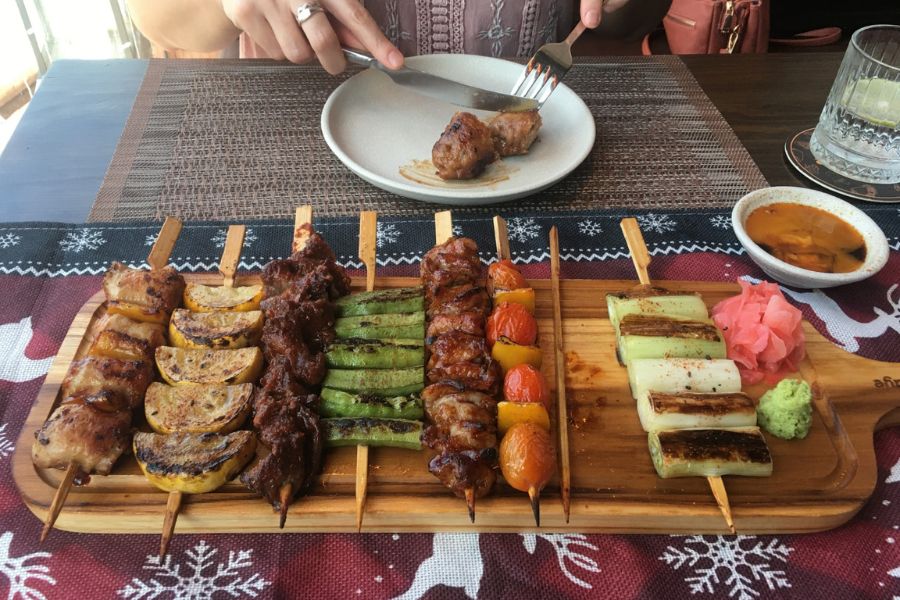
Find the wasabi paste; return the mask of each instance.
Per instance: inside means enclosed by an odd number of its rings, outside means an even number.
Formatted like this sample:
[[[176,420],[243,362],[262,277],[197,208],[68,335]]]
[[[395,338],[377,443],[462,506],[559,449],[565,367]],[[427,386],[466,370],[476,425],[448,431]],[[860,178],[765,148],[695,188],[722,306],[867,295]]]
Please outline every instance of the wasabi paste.
[[[758,424],[771,434],[783,439],[805,438],[809,431],[812,411],[811,404],[812,395],[810,386],[807,382],[795,379],[784,379],[761,397],[757,409]]]

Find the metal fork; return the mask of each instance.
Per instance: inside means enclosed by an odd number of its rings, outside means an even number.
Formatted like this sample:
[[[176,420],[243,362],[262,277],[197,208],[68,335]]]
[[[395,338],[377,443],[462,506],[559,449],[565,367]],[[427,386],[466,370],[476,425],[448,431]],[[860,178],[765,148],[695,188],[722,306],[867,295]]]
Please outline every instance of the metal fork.
[[[539,48],[529,61],[512,89],[511,94],[516,96],[538,100],[539,108],[547,100],[561,80],[572,66],[571,46],[587,28],[581,21],[562,42],[546,44]]]

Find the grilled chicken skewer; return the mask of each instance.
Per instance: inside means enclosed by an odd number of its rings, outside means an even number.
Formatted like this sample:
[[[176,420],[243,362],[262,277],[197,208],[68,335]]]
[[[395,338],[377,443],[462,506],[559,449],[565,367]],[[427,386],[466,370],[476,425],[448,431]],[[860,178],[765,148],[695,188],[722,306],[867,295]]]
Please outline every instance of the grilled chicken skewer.
[[[359,257],[365,266],[366,272],[366,291],[370,292],[374,290],[376,271],[377,213],[373,211],[361,211],[360,216],[359,245]],[[369,450],[368,445],[357,445],[355,490],[357,531],[361,531],[365,504],[367,493]]]
[[[475,243],[470,239],[453,237],[450,211],[435,214],[437,246],[427,253],[422,262],[422,276],[425,287],[429,327],[426,342],[431,354],[426,367],[426,377],[430,384],[422,393],[429,424],[422,441],[438,454],[429,462],[429,470],[457,495],[466,498],[470,519],[474,522],[476,499],[488,493],[496,480],[497,459],[496,400],[500,379],[499,366],[492,360],[483,336],[485,320],[490,309],[490,300],[485,290],[481,263]],[[433,326],[443,322],[439,331]]]
[[[621,221],[620,225],[642,288],[647,289],[653,287],[648,273],[648,267],[651,259],[636,219],[632,218],[626,218]],[[725,486],[721,476],[717,475],[711,475],[706,477],[712,493],[730,531],[734,534],[735,530],[730,504]]]
[[[242,225],[233,225],[228,228],[223,253],[220,260],[219,269],[223,277],[223,286],[234,288],[234,281],[243,245],[246,227]],[[160,542],[160,558],[165,556],[174,531],[183,498],[183,491],[179,489],[174,489],[169,492]],[[248,461],[244,459],[240,464],[241,468]]]
[[[147,259],[151,272],[133,270],[117,262],[112,265],[104,278],[104,288],[107,298],[107,311],[111,314],[90,353],[116,358],[88,358],[73,364],[61,390],[63,401],[37,433],[32,455],[36,467],[59,468],[65,463],[66,471],[49,507],[40,539],[45,540],[57,519],[72,485],[85,483],[91,473],[106,475],[127,446],[131,431],[131,411],[141,403],[150,378],[150,352],[162,342],[162,333],[145,323],[161,323],[168,319],[184,284],[179,275],[166,265],[182,227],[181,220],[168,217]],[[123,353],[135,358],[143,353],[142,360],[123,360]],[[129,318],[141,321],[134,324]]]

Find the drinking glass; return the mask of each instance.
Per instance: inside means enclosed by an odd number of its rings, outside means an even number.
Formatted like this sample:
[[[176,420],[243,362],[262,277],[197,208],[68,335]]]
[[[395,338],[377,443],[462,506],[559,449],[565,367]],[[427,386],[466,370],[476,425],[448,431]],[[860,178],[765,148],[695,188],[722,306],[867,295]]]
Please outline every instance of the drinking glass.
[[[855,180],[878,184],[900,183],[900,26],[888,25],[873,25],[859,30],[854,33],[811,139],[811,151],[818,161],[833,171]]]

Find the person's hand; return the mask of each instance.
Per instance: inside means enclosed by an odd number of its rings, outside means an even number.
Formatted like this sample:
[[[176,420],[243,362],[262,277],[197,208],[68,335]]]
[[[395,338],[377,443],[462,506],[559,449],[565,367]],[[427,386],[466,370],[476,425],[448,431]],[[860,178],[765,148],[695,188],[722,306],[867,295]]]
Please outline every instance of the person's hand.
[[[297,8],[307,3],[307,0],[221,0],[224,12],[236,27],[247,33],[254,42],[264,49],[269,56],[275,59],[286,59],[295,63],[304,63],[316,58],[330,74],[342,73],[347,64],[341,49],[341,43],[368,51],[380,62],[390,68],[400,68],[403,64],[403,57],[399,50],[387,39],[372,17],[358,0],[318,0],[325,12],[315,14],[299,26],[295,18]]]
[[[603,13],[614,12],[626,4],[630,0],[581,0],[580,7],[580,13],[582,22],[589,28],[594,29],[600,24]]]

